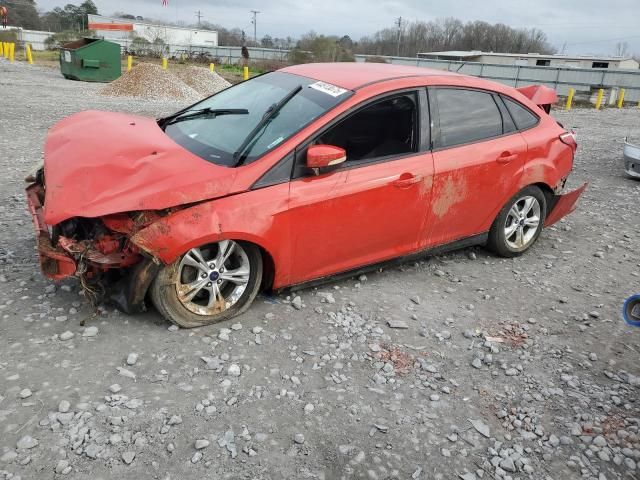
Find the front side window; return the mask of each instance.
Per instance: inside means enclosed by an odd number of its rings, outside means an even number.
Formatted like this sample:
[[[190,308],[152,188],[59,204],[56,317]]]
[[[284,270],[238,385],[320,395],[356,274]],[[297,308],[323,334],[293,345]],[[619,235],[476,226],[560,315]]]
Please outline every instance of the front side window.
[[[334,126],[319,137],[315,143],[333,145],[345,149],[347,153],[347,163],[367,160],[396,155],[402,155],[418,151],[418,101],[415,93],[406,93],[392,96],[376,102],[363,108]]]
[[[165,133],[181,146],[204,159],[218,165],[231,167],[252,162],[279,145],[294,134],[350,96],[352,92],[305,77],[279,72],[272,72],[238,84],[200,102],[182,114],[182,120],[178,117],[164,126]],[[253,132],[271,108],[292,93],[294,93],[273,118],[258,130]],[[212,114],[193,115],[196,111],[211,109]],[[247,143],[248,136],[254,137]]]
[[[472,90],[447,88],[438,88],[434,90],[437,103],[440,135],[437,147],[448,147],[477,141],[497,136],[503,134],[503,125],[501,113],[493,97],[490,93]]]

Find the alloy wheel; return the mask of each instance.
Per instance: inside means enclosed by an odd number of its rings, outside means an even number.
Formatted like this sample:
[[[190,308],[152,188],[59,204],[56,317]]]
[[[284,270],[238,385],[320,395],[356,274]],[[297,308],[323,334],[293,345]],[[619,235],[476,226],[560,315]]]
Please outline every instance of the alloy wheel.
[[[226,310],[237,303],[247,287],[250,277],[250,263],[246,252],[239,243],[229,240],[224,240],[219,242],[190,250],[182,257],[176,273],[176,287],[178,299],[185,308],[198,315],[214,315]]]
[[[523,250],[533,241],[540,224],[541,208],[539,201],[534,196],[526,196],[517,200],[511,207],[507,214],[504,227],[504,234],[507,245],[514,250]]]

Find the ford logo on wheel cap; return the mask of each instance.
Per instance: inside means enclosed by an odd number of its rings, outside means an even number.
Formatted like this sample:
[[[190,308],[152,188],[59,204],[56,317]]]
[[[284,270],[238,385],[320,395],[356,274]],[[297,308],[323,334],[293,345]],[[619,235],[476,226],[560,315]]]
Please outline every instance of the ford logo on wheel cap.
[[[219,273],[216,271],[212,271],[209,275],[209,279],[212,281],[214,281],[218,280],[219,276]]]

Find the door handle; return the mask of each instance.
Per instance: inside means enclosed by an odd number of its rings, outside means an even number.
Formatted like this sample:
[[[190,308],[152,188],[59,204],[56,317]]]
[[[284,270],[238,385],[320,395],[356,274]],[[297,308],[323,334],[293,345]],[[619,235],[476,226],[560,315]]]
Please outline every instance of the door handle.
[[[518,154],[511,154],[508,152],[504,152],[496,159],[497,163],[504,164],[506,164],[518,158]]]
[[[392,185],[399,188],[407,188],[422,181],[423,177],[419,175],[403,174],[402,173],[401,177],[393,181]],[[412,175],[408,177],[407,175]]]

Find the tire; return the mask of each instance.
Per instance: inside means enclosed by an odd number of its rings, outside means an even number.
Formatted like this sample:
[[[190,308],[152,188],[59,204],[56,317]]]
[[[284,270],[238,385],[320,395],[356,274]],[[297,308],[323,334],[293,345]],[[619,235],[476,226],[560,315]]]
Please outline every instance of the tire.
[[[511,258],[519,256],[528,250],[536,241],[541,233],[546,215],[546,198],[541,189],[535,186],[528,186],[512,197],[501,210],[491,227],[487,243],[487,248],[500,256]],[[523,217],[522,213],[527,209],[529,199],[534,199]],[[516,221],[516,213],[520,214],[518,223]],[[534,220],[536,216],[538,221],[534,229]],[[509,234],[513,228],[513,233]]]
[[[257,246],[245,242],[222,241],[190,250],[171,264],[162,268],[155,278],[150,289],[150,295],[152,302],[160,314],[169,321],[183,328],[191,328],[218,323],[232,318],[245,312],[249,307],[259,292],[263,273],[263,263],[261,253]],[[234,245],[228,257],[220,262],[224,268],[234,261],[238,266],[234,269],[228,267],[226,275],[233,276],[235,272],[239,272],[248,265],[248,275],[242,270],[243,290],[234,281],[226,280],[224,270],[218,266],[215,270],[210,268],[214,261],[223,259],[222,257],[206,258],[212,251],[220,255],[223,245],[226,250],[230,244]],[[197,287],[190,286],[206,282],[190,300],[186,300]],[[209,307],[211,296],[217,287],[213,306]],[[194,266],[196,257],[205,262],[198,261],[199,266]],[[244,276],[249,279],[244,283]],[[200,252],[197,256],[194,251]]]

